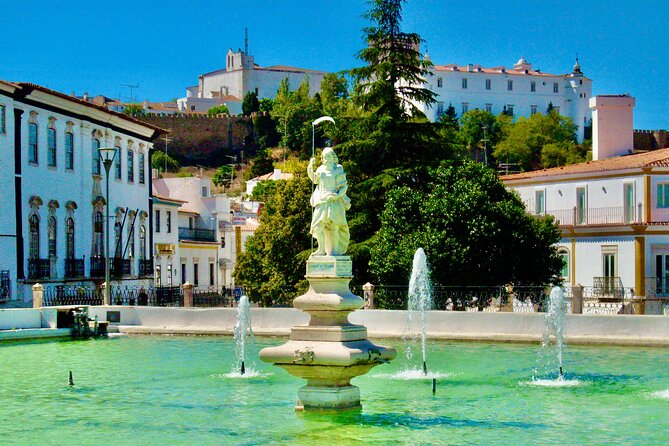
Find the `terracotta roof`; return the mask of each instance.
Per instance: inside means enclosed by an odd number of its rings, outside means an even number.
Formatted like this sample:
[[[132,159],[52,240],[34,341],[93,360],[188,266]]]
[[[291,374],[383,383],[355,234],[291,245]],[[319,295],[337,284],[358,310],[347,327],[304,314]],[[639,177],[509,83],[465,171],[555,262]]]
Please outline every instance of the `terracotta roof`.
[[[545,77],[560,77],[567,76],[566,74],[558,75],[557,74],[545,73],[539,70],[527,70],[527,74],[524,70],[519,70],[511,68],[507,68],[500,66],[487,68],[480,65],[473,65],[473,71],[469,71],[469,67],[455,64],[449,64],[447,65],[436,65],[433,67],[435,71],[452,71],[468,73],[504,74],[517,75],[527,75]]]
[[[199,215],[199,212],[194,210],[189,209],[182,207],[178,209],[178,212],[193,214]]]
[[[309,73],[326,74],[326,72],[315,70],[302,68],[283,65],[272,65],[274,66],[262,67],[258,67],[259,70],[277,71],[298,72],[298,73],[302,72]]]
[[[130,116],[110,110],[104,106],[91,103],[83,100],[36,84],[23,82],[8,82],[27,90],[37,90],[60,98],[72,102],[91,108],[96,109],[121,118],[125,120],[142,126],[164,134],[168,134],[167,130],[134,118]]]
[[[158,194],[154,194],[153,197],[158,199],[164,201],[172,202],[178,204],[186,203],[187,201],[169,197],[167,196],[163,196]]]
[[[657,167],[669,167],[669,148],[665,148],[644,153],[609,158],[601,160],[569,165],[560,167],[500,176],[501,181],[510,181],[536,178],[562,176],[565,175],[611,171]]]

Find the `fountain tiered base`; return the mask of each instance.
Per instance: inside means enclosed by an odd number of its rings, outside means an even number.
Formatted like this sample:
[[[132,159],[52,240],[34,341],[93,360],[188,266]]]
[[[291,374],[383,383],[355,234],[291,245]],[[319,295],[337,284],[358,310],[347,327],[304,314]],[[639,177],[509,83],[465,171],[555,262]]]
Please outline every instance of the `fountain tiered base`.
[[[318,256],[308,260],[306,277],[310,284],[309,290],[303,295],[296,298],[293,303],[294,307],[309,313],[311,317],[308,325],[292,327],[290,341],[280,346],[265,348],[260,353],[261,359],[283,368],[293,375],[307,380],[307,384],[299,390],[296,410],[357,408],[361,406],[359,388],[350,383],[352,378],[365,374],[376,365],[387,362],[397,356],[394,349],[375,345],[367,339],[367,329],[363,326],[350,324],[348,314],[363,307],[363,300],[350,291],[349,284],[352,277],[352,264],[349,256]]]

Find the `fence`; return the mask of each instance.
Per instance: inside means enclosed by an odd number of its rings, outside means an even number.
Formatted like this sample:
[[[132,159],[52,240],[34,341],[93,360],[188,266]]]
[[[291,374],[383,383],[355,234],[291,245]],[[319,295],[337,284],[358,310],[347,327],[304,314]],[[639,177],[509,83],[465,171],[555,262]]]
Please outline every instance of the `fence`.
[[[110,305],[176,307],[183,306],[183,295],[180,287],[113,286],[110,290]],[[42,305],[47,306],[82,305],[103,305],[104,295],[102,288],[91,286],[77,285],[73,286],[55,285],[55,286],[44,286]]]
[[[230,307],[234,306],[234,299],[227,292],[222,290],[220,291],[213,288],[206,289],[193,289],[193,307]]]

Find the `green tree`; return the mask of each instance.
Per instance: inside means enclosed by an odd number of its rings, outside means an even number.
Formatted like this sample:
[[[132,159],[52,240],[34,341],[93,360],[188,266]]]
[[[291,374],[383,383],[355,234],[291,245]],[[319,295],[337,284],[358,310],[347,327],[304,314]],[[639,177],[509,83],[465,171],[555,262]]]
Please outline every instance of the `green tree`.
[[[258,151],[255,159],[251,168],[251,178],[256,177],[273,171],[274,167],[274,163],[269,149],[264,149]]]
[[[207,115],[212,116],[218,115],[219,114],[229,114],[229,110],[227,106],[228,105],[222,104],[210,108],[207,112]]]
[[[309,81],[307,76],[295,91],[291,91],[287,77],[281,83],[274,101],[271,115],[277,124],[277,130],[282,136],[281,142],[282,146],[307,156],[311,153],[311,122],[319,116],[319,109],[316,102],[309,94]]]
[[[276,182],[275,190],[266,198],[264,208],[260,216],[260,227],[246,240],[246,251],[239,256],[234,273],[236,283],[247,287],[246,291],[251,300],[264,306],[275,305],[289,305],[299,292],[306,289],[306,282],[304,276],[306,261],[310,252],[309,226],[311,218],[311,208],[309,201],[311,190],[310,181],[304,177],[297,177],[291,181],[281,180]]]
[[[256,92],[249,92],[243,97],[242,108],[242,114],[245,116],[249,116],[253,113],[260,111],[260,103],[257,96]]]
[[[231,183],[231,179],[233,174],[233,170],[231,165],[221,165],[216,171],[212,177],[212,182],[217,186],[229,186]]]
[[[477,160],[482,161],[487,159],[487,154],[484,153],[482,157],[478,153],[484,149],[489,150],[502,138],[502,128],[497,119],[492,113],[484,110],[474,109],[463,114],[459,121],[459,127],[460,135],[470,154],[475,155]]]
[[[141,117],[146,115],[146,113],[144,109],[142,104],[138,103],[133,103],[126,106],[125,106],[123,110],[123,114],[134,117]]]
[[[538,218],[528,215],[518,196],[506,189],[493,170],[465,158],[446,166],[428,169],[425,182],[409,183],[390,192],[382,217],[382,226],[371,252],[370,266],[379,284],[403,284],[408,282],[414,251],[420,247],[424,249],[431,265],[433,280],[440,285],[499,285],[511,282],[526,285],[543,285],[558,280],[561,264],[553,244],[560,240],[560,232],[551,217]]]
[[[160,151],[156,151],[152,153],[151,160],[152,168],[164,172],[166,168],[170,172],[177,172],[180,168],[180,164],[173,158],[164,152]]]

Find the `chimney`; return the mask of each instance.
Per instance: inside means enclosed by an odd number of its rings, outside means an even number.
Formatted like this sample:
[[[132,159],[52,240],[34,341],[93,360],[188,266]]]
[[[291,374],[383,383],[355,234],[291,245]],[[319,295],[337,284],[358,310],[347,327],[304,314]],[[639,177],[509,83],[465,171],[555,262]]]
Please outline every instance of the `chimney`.
[[[589,106],[592,111],[593,128],[592,133],[593,138],[592,142],[593,160],[598,160],[630,154],[633,150],[633,109],[635,105],[635,99],[628,94],[622,95],[600,95],[590,98]]]

